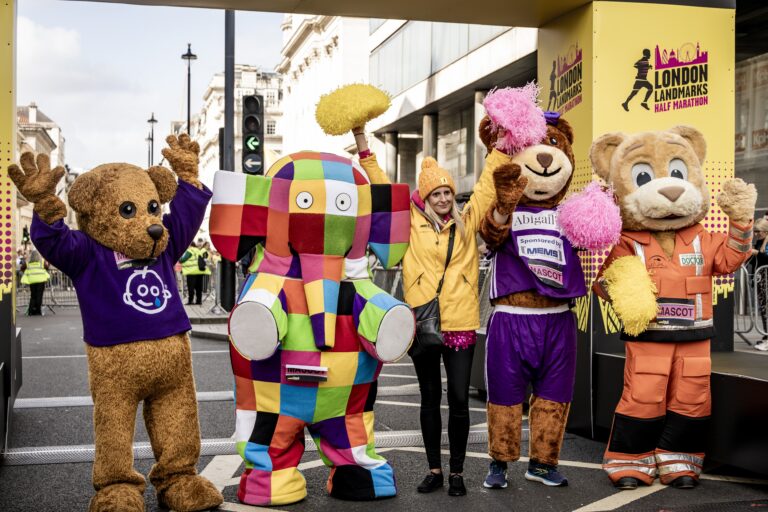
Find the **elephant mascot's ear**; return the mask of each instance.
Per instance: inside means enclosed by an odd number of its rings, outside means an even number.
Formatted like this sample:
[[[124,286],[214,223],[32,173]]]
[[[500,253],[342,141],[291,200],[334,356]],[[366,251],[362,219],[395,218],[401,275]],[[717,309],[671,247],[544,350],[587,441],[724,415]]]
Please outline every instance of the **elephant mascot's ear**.
[[[265,177],[225,171],[219,171],[215,174],[209,228],[212,242],[223,257],[234,262],[240,261],[253,247],[265,240],[267,228],[268,206],[272,179]]]
[[[407,250],[410,232],[410,192],[407,184],[393,184],[391,185],[371,185],[371,223],[369,245],[374,254],[378,257],[384,268],[391,268],[400,262]]]

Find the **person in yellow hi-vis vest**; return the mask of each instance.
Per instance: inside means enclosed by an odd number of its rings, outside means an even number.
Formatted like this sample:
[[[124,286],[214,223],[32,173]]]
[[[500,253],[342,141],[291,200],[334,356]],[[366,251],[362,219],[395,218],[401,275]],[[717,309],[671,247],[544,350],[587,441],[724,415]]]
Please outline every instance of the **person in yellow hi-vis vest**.
[[[29,285],[30,289],[30,299],[27,313],[29,316],[38,315],[42,315],[43,295],[46,283],[50,280],[50,276],[47,271],[48,263],[42,261],[40,254],[36,251],[32,251],[28,262],[22,265],[23,274],[21,280],[21,284]]]
[[[211,274],[208,262],[209,252],[203,248],[204,240],[199,238],[195,244],[194,241],[181,258],[180,261],[182,265],[182,275],[186,277],[187,281],[188,299],[187,305],[196,304],[202,304],[203,281],[204,277]]]

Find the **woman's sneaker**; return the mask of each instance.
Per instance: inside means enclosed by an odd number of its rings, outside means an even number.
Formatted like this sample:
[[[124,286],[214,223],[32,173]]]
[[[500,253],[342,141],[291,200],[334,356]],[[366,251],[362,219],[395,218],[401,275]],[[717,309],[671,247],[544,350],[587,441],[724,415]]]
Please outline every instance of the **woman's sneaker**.
[[[491,489],[502,489],[508,486],[506,475],[506,468],[494,460],[490,464],[488,473],[483,483],[483,487]]]
[[[542,483],[548,486],[567,486],[569,481],[559,473],[556,466],[530,461],[528,469],[524,476],[528,480]]]
[[[421,484],[417,488],[418,493],[430,493],[439,488],[442,488],[444,484],[444,478],[442,473],[436,473],[430,472],[424,479]]]
[[[754,345],[754,348],[759,351],[768,351],[768,339],[764,339]]]

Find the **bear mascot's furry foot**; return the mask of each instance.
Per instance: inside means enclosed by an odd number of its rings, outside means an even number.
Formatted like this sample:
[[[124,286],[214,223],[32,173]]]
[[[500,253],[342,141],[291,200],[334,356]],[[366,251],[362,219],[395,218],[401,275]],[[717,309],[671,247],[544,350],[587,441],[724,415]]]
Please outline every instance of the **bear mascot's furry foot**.
[[[114,484],[100,489],[93,497],[90,502],[89,508],[89,512],[143,512],[145,508],[143,493],[143,489],[133,485],[127,484]]]
[[[203,477],[196,475],[186,475],[173,480],[172,483],[162,490],[158,490],[158,501],[161,506],[168,508],[176,512],[191,512],[210,509],[215,507],[222,503],[222,495],[214,485],[208,480]]]

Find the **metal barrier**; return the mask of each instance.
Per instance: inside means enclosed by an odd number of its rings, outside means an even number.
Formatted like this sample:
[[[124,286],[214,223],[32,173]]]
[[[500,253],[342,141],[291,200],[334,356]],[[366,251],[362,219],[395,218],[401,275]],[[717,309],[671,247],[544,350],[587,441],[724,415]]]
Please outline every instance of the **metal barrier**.
[[[43,306],[55,314],[55,308],[64,307],[75,307],[79,305],[74,286],[70,278],[57,269],[50,267],[48,271],[51,277],[46,284],[43,299]],[[401,266],[386,270],[377,265],[372,270],[372,278],[375,284],[399,300],[404,300],[403,280]],[[210,306],[211,312],[224,313],[220,306],[220,294],[219,263],[210,266],[211,275],[203,275],[203,305]],[[485,325],[492,309],[488,300],[488,290],[489,280],[485,279],[489,275],[490,265],[488,261],[482,260],[480,264],[478,290],[479,288],[481,325]],[[30,290],[28,285],[22,285],[17,279],[16,306],[18,311],[26,310],[29,304],[30,296]],[[176,271],[175,276],[177,288],[182,300],[186,301],[188,294],[187,278],[180,271]],[[238,294],[247,278],[238,268],[236,272],[236,290]]]
[[[385,269],[377,264],[372,269],[372,277],[374,284],[399,300],[404,301],[404,295],[402,273],[402,267],[397,267],[390,269]],[[492,307],[489,300],[489,293],[488,289],[490,282],[487,277],[490,273],[490,260],[481,260],[480,264],[478,285],[480,305],[480,323],[481,327],[485,326],[489,318],[492,311]]]
[[[762,336],[768,335],[768,319],[766,319],[768,307],[768,266],[758,267],[752,275],[746,266],[742,266],[735,275],[734,295],[735,299],[734,316],[734,332],[746,343],[751,346],[752,342],[745,336],[754,330]]]
[[[51,278],[45,284],[42,307],[55,314],[56,308],[67,307],[77,307],[79,304],[73,283],[69,277],[55,267],[51,267],[47,270]],[[203,275],[203,304],[210,307],[210,311],[221,314],[225,313],[220,306],[219,267],[218,263],[210,266],[211,275]],[[27,311],[31,295],[29,285],[20,283],[21,272],[19,272],[16,282],[16,305],[17,311]],[[181,297],[185,301],[188,296],[187,279],[177,270],[175,276],[177,288]],[[236,290],[240,291],[245,278],[238,268],[236,274]]]

